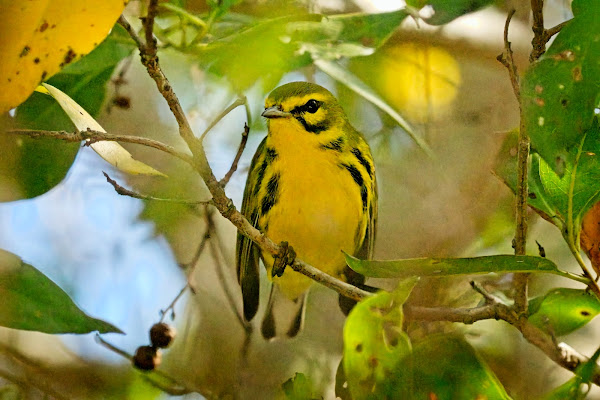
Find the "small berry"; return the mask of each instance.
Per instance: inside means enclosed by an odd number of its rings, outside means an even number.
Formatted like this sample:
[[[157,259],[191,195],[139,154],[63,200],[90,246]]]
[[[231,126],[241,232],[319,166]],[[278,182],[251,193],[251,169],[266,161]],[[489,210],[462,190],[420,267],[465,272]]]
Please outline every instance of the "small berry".
[[[135,354],[133,358],[133,365],[137,368],[142,370],[149,371],[154,369],[160,365],[161,361],[161,354],[160,350],[154,347],[150,346],[141,346],[136,349]]]
[[[154,324],[150,330],[150,338],[151,344],[155,347],[161,348],[165,348],[169,346],[172,341],[175,337],[176,333],[175,329],[172,326],[165,323],[158,323]]]

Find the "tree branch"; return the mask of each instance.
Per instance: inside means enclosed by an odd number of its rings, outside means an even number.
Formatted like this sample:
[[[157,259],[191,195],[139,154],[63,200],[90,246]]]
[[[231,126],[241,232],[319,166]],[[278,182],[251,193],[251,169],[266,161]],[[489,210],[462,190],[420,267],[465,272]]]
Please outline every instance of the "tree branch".
[[[514,309],[502,303],[495,302],[481,307],[469,308],[427,307],[404,305],[405,318],[413,320],[456,322],[466,324],[472,324],[478,321],[490,319],[503,320],[518,329],[527,341],[541,350],[552,360],[565,369],[574,372],[579,365],[588,361],[588,357],[584,356],[565,343],[556,344],[552,337],[515,313]],[[594,383],[600,386],[600,368],[597,366],[592,379]]]
[[[514,62],[513,54],[510,41],[508,39],[508,35],[510,23],[516,11],[514,8],[509,13],[506,20],[504,28],[504,51],[497,58],[508,70],[513,91],[518,102],[520,98],[520,90],[519,79],[515,63]]]
[[[242,133],[242,137],[236,154],[229,170],[225,175],[219,182],[222,187],[225,187],[228,183],[232,176],[238,168],[238,164],[247,143],[249,132],[249,127],[247,123],[244,125],[244,129]]]
[[[104,175],[108,183],[110,183],[118,194],[138,199],[145,200],[159,201],[184,204],[189,205],[212,204],[212,200],[199,201],[178,199],[164,198],[160,198],[152,196],[141,194],[130,190],[118,184],[115,180],[111,179],[107,173],[103,171],[103,175]]]
[[[159,141],[142,137],[127,135],[119,135],[111,134],[99,131],[90,130],[70,132],[64,131],[26,130],[28,129],[14,129],[5,131],[8,133],[27,136],[35,139],[45,137],[71,142],[77,142],[86,141],[85,146],[90,145],[96,142],[105,141],[115,141],[136,144],[157,149],[178,158],[192,166],[194,166],[193,158],[187,154],[179,151],[174,148]]]
[[[532,50],[529,59],[530,63],[536,61],[546,50],[545,45],[548,40],[545,35],[543,11],[543,6],[544,0],[531,0],[532,17],[533,17],[532,29],[535,37],[532,40]]]
[[[518,143],[517,168],[517,181],[515,206],[516,216],[516,222],[515,235],[513,245],[516,255],[526,255],[526,239],[528,227],[527,215],[528,207],[528,174],[529,140],[524,123],[523,108],[521,104],[520,90],[520,86],[517,69],[515,64],[510,42],[508,39],[509,27],[512,18],[516,10],[512,9],[509,13],[507,17],[504,29],[504,51],[497,58],[508,70],[513,91],[519,104],[520,124]],[[529,275],[524,273],[519,273],[514,275],[513,283],[514,291],[514,307],[517,314],[525,316],[527,310],[528,294],[528,279]]]

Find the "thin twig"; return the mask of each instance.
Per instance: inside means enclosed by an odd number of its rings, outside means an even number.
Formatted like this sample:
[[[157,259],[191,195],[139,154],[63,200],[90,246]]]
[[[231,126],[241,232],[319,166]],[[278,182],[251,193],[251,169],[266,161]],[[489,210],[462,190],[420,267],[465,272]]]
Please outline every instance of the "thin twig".
[[[228,107],[219,114],[209,125],[201,135],[200,140],[203,141],[207,134],[227,115],[234,109],[241,105],[247,104],[247,100],[245,96],[240,96]]]
[[[213,398],[215,397],[206,394],[195,389],[190,389],[165,373],[156,369],[142,375],[149,383],[168,394],[179,396],[190,393],[196,392],[208,398]],[[131,362],[132,362],[133,356],[127,352],[107,341],[99,334],[96,334],[95,338],[97,343],[119,355]],[[152,377],[151,375],[155,375],[172,383],[172,385],[167,386]]]
[[[515,63],[514,62],[513,54],[510,41],[508,39],[508,35],[510,23],[516,11],[514,8],[509,13],[506,20],[504,28],[504,49],[503,53],[497,56],[497,60],[501,62],[508,70],[513,91],[518,102],[520,98],[520,88],[518,75]]]
[[[501,301],[495,296],[494,296],[486,290],[480,285],[476,282],[471,280],[470,284],[472,288],[482,296],[485,300],[486,304],[492,304],[501,303]]]
[[[412,320],[457,322],[465,324],[472,324],[478,321],[490,319],[503,320],[518,329],[526,340],[540,349],[551,359],[559,365],[572,372],[582,363],[587,362],[588,358],[582,355],[572,348],[564,343],[556,344],[552,337],[524,319],[515,314],[512,308],[500,303],[495,303],[479,307],[471,308],[425,307],[404,305],[405,318]],[[597,367],[592,379],[595,384],[600,385],[600,369]]]
[[[164,309],[160,311],[161,317],[159,321],[159,323],[163,322],[166,315],[168,314],[169,310],[171,310],[171,314],[173,319],[175,314],[174,312],[174,308],[176,304],[190,286],[188,282],[180,291],[168,306]]]
[[[107,180],[108,183],[110,183],[118,194],[138,199],[145,200],[159,201],[166,202],[183,204],[187,205],[212,204],[211,200],[198,201],[190,200],[167,198],[160,198],[148,195],[141,194],[130,190],[120,185],[114,180],[105,172],[103,170],[103,174]]]
[[[246,123],[243,130],[241,140],[236,154],[229,170],[219,182],[222,187],[225,187],[237,169],[239,161],[242,155],[248,140],[249,132],[249,127],[247,123]]]
[[[511,20],[515,12],[514,8],[509,13],[507,17],[504,29],[504,52],[497,58],[508,70],[513,91],[519,104],[520,121],[521,121],[518,141],[517,174],[517,181],[515,205],[516,213],[516,225],[514,243],[515,255],[526,255],[526,241],[528,226],[527,214],[528,208],[528,174],[529,140],[524,122],[523,108],[521,104],[520,86],[517,69],[515,64],[510,42],[508,38],[509,29]],[[526,315],[528,300],[528,274],[518,273],[514,275],[513,283],[514,291],[514,309],[517,315],[525,317]]]
[[[71,142],[77,142],[86,141],[85,145],[87,146],[99,141],[114,141],[141,145],[159,150],[180,159],[192,166],[194,166],[193,158],[188,154],[178,151],[173,147],[156,140],[130,135],[119,135],[88,129],[89,130],[71,132],[65,131],[52,131],[40,130],[18,129],[6,130],[7,133],[27,136],[35,139],[45,137]]]
[[[304,262],[298,259],[290,266],[294,271],[299,272],[320,283],[323,285],[332,289],[348,298],[359,301],[373,295],[373,294],[335,278]]]
[[[529,59],[530,63],[536,61],[546,50],[545,45],[547,41],[545,35],[543,11],[543,6],[544,0],[531,0],[532,17],[533,19],[532,28],[534,35],[532,42],[532,50]]]
[[[158,0],[150,0],[149,3],[146,17],[141,18],[144,30],[145,36],[145,52],[151,57],[156,57],[157,49],[157,45],[156,40],[153,33],[155,19],[158,14]]]
[[[562,30],[563,26],[564,27],[569,23],[571,22],[571,18],[570,20],[564,21],[557,25],[544,31],[544,37],[546,44],[550,39],[551,38]]]

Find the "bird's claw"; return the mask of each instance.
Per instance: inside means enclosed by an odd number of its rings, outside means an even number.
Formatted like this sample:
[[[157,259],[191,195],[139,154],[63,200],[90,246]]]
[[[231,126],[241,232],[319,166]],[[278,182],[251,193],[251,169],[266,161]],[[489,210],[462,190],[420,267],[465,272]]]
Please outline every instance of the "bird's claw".
[[[274,261],[272,269],[272,277],[281,277],[285,270],[286,266],[292,265],[296,257],[296,253],[292,247],[286,241],[280,242],[280,250],[278,254],[274,256]]]

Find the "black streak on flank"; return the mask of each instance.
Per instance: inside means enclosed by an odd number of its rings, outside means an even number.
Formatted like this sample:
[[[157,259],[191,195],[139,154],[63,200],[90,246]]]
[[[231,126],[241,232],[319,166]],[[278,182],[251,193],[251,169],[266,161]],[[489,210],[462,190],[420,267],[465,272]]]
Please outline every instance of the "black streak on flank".
[[[368,175],[372,177],[372,167],[370,163],[365,159],[361,151],[357,148],[353,148],[351,151],[355,156],[360,163],[365,169],[368,174]]]
[[[269,164],[275,160],[278,156],[278,154],[274,148],[268,147],[266,149],[265,162],[269,163]]]
[[[363,207],[363,211],[366,211],[367,209],[368,197],[368,190],[366,186],[366,185],[363,184],[361,187],[361,196]]]
[[[253,194],[254,195],[258,194],[259,191],[263,180],[268,163],[266,159],[265,159],[260,166],[257,173],[257,179],[254,187]]]
[[[263,216],[267,214],[273,206],[277,203],[278,199],[278,189],[280,174],[276,174],[272,176],[267,184],[267,192],[261,203],[261,213]]]
[[[300,115],[296,115],[295,117],[303,126],[306,131],[317,134],[321,133],[323,131],[327,130],[329,127],[329,123],[325,121],[323,121],[317,124],[313,125],[307,123],[305,119],[301,116]]]
[[[362,176],[358,169],[352,165],[348,164],[342,164],[342,166],[348,170],[356,183],[359,187],[363,187],[363,185],[364,181]]]
[[[344,140],[343,137],[338,137],[338,138],[326,144],[322,144],[320,147],[323,149],[329,150],[333,150],[337,152],[341,152],[342,150],[342,145],[344,144]]]

